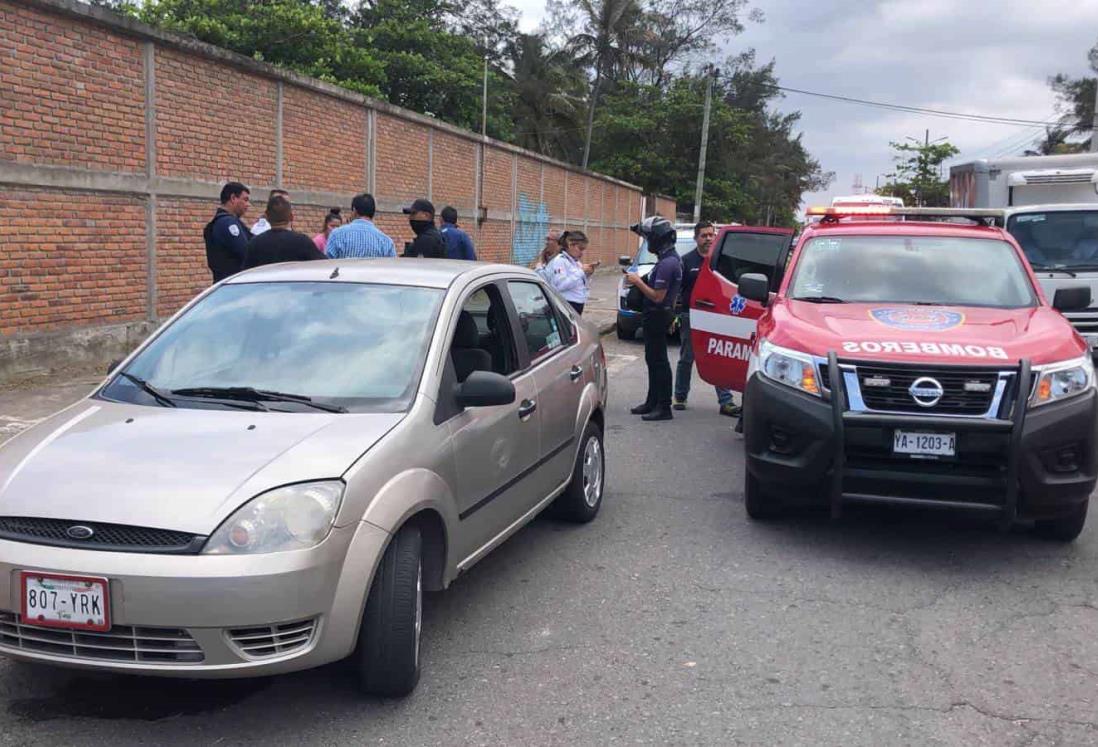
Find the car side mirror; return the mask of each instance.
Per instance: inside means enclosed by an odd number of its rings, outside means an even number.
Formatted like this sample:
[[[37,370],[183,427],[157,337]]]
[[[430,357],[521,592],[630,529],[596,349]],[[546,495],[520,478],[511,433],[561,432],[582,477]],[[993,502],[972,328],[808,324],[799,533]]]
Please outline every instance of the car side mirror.
[[[747,299],[756,301],[760,303],[765,307],[768,303],[769,299],[769,280],[765,275],[758,273],[745,273],[739,278],[738,289],[739,295]]]
[[[108,365],[106,373],[108,375],[112,374],[123,362],[125,360],[120,358],[113,361]]]
[[[1087,309],[1091,303],[1091,290],[1089,286],[1074,286],[1058,288],[1055,292],[1052,307],[1062,312]]]
[[[457,403],[461,408],[472,407],[485,407],[506,405],[514,402],[516,398],[516,393],[514,385],[508,378],[497,373],[486,371],[473,371],[457,388],[456,397]]]
[[[623,267],[629,267],[632,263],[632,257],[625,255],[620,255],[618,259],[618,264]]]

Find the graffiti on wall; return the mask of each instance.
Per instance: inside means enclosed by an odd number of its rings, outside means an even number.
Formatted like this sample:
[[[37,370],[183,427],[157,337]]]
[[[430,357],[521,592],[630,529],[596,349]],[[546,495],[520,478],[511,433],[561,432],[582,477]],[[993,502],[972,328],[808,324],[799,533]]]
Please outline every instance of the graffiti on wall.
[[[544,244],[544,238],[549,228],[550,216],[545,202],[530,199],[525,193],[520,193],[518,200],[518,212],[512,244],[512,262],[524,266],[531,264]]]

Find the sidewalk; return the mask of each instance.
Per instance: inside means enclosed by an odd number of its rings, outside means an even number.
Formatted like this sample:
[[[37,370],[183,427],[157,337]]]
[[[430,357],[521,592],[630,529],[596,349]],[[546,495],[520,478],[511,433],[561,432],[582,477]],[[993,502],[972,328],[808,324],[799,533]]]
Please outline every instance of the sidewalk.
[[[621,268],[617,267],[610,267],[596,271],[591,280],[589,298],[584,310],[583,318],[594,324],[601,334],[606,334],[613,331],[616,321],[618,302],[617,287],[619,279],[622,275]]]

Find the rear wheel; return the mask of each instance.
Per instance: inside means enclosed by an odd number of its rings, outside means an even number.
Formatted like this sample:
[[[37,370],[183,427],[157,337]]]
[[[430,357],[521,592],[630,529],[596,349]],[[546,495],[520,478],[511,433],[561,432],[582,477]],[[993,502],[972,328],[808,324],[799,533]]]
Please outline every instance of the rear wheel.
[[[407,695],[416,687],[420,674],[419,656],[422,615],[422,539],[418,526],[405,526],[392,538],[379,566],[368,596],[359,635],[358,646],[354,655],[361,687],[367,694],[394,697]]]
[[[757,478],[752,475],[749,471],[745,470],[745,479],[744,496],[746,513],[752,520],[766,520],[776,518],[781,512],[782,507],[779,501],[772,493],[765,490]]]
[[[1034,526],[1034,531],[1037,536],[1054,541],[1069,542],[1075,540],[1084,528],[1089,504],[1089,500],[1083,502],[1072,509],[1071,513],[1054,519],[1036,520]]]
[[[600,510],[604,487],[605,465],[601,428],[595,422],[589,422],[585,428],[569,485],[553,504],[555,514],[562,519],[579,523],[585,523],[593,520]]]

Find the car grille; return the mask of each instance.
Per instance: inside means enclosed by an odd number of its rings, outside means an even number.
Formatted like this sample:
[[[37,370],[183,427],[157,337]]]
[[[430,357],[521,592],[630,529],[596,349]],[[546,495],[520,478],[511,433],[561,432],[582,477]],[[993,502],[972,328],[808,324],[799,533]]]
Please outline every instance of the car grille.
[[[198,664],[204,661],[204,653],[186,630],[173,628],[136,627],[116,625],[106,633],[68,630],[24,624],[18,614],[0,611],[0,651],[6,648],[93,661],[152,663]]]
[[[200,551],[206,537],[178,531],[102,523],[40,518],[14,517],[0,517],[0,539],[4,539],[39,544],[110,551],[156,553],[192,554]],[[73,526],[86,527],[94,532],[87,539],[74,539],[67,532]]]
[[[234,647],[244,656],[255,659],[273,657],[296,651],[307,647],[312,640],[316,627],[317,620],[314,618],[309,620],[265,626],[232,629],[228,631],[229,638]]]
[[[998,371],[985,369],[904,367],[859,365],[856,370],[863,400],[870,410],[930,414],[961,415],[985,415],[991,406],[999,378]],[[938,403],[930,408],[917,404],[908,390],[914,382],[923,377],[933,378],[941,384],[944,394]],[[966,386],[973,386],[984,391],[966,391]],[[877,382],[878,386],[871,386],[866,382]],[[888,385],[878,385],[886,381]]]

